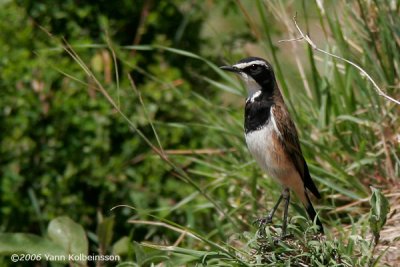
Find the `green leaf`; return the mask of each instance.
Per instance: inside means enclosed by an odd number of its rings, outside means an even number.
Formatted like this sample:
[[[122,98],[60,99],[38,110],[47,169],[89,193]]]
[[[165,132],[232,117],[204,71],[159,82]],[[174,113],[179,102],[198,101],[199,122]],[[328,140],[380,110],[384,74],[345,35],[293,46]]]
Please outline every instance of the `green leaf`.
[[[128,236],[124,236],[116,242],[114,244],[112,249],[112,253],[115,255],[125,255],[129,253],[129,252],[133,250],[133,243],[131,243],[130,239]]]
[[[115,219],[114,216],[110,216],[112,217],[105,218],[100,222],[97,229],[97,233],[100,247],[103,252],[110,246],[112,239],[113,235],[113,231]]]
[[[66,253],[62,246],[52,241],[42,237],[36,235],[23,233],[0,233],[0,255],[9,255],[15,253],[21,253],[28,254],[41,255],[42,259],[44,258],[44,255],[65,256],[66,258]]]
[[[70,255],[76,255],[76,256],[88,254],[88,241],[83,227],[72,220],[69,217],[64,216],[53,219],[49,224],[48,229],[48,234],[51,240],[55,242],[59,246],[60,246]],[[79,263],[86,264],[86,260]]]
[[[386,197],[382,194],[380,190],[373,187],[371,187],[372,191],[372,195],[370,200],[371,208],[369,216],[369,221],[371,230],[374,236],[375,242],[375,244],[377,244],[379,240],[380,235],[379,234],[386,222],[386,218],[389,211],[390,210],[389,203]]]

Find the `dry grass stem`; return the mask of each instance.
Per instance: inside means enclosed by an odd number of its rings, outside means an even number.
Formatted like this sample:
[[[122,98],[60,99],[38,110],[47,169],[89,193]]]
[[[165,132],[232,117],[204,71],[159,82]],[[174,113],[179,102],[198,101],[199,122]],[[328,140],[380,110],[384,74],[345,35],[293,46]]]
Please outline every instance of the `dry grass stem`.
[[[130,220],[127,222],[134,224],[141,224],[157,226],[161,226],[179,233],[182,235],[186,235],[200,241],[202,240],[195,235],[191,233],[186,230],[181,229],[165,223],[163,222],[155,221],[137,220]]]
[[[358,65],[351,61],[344,58],[331,53],[317,47],[315,44],[308,35],[303,33],[303,32],[298,25],[296,19],[296,15],[293,19],[295,26],[297,30],[301,36],[297,38],[293,38],[286,40],[281,40],[278,42],[289,42],[305,40],[313,49],[317,51],[328,55],[335,58],[342,60],[356,68],[361,72],[361,74],[368,78],[368,79],[373,85],[375,89],[378,93],[378,95],[382,96],[390,101],[400,105],[400,101],[395,99],[383,92],[383,91],[372,78],[365,70]]]

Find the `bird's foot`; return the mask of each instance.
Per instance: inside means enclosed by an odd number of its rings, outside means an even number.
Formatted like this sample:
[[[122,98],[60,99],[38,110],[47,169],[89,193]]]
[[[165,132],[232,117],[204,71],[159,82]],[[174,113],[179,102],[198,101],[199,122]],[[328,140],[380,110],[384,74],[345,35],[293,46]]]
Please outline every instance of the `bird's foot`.
[[[263,217],[256,219],[257,220],[253,221],[253,225],[258,225],[259,228],[261,228],[266,225],[272,223],[272,217],[268,216],[264,217]]]
[[[293,234],[284,234],[278,237],[274,237],[273,240],[274,244],[278,244],[279,242],[284,241],[290,239],[294,237]]]
[[[257,225],[258,226],[258,230],[259,236],[263,237],[266,236],[266,231],[265,226],[272,223],[272,217],[268,216],[264,217],[263,217],[256,219],[253,223],[253,225]]]

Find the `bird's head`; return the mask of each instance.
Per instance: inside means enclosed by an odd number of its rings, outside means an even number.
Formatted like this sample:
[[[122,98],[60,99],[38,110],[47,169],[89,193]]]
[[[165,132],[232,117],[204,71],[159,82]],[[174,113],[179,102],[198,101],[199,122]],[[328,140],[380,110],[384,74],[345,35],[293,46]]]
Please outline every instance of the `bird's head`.
[[[241,60],[235,64],[231,66],[223,66],[219,68],[239,74],[241,78],[244,82],[247,88],[250,96],[251,95],[260,90],[271,91],[275,88],[275,76],[271,64],[265,60],[261,58],[255,57],[249,57]]]

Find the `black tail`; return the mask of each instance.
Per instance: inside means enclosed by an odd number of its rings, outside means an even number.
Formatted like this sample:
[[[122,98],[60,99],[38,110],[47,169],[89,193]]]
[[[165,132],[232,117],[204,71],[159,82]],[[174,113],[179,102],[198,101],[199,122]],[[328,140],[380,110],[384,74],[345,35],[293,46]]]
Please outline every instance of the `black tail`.
[[[307,202],[308,200],[308,202],[305,207],[308,215],[311,220],[313,221],[315,220],[318,227],[319,225],[319,232],[323,234],[324,233],[324,229],[322,224],[319,219],[316,215],[316,212],[312,205],[312,204],[306,192]]]

